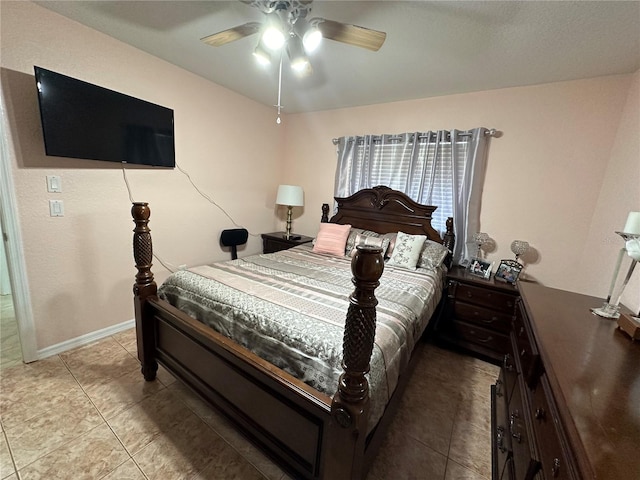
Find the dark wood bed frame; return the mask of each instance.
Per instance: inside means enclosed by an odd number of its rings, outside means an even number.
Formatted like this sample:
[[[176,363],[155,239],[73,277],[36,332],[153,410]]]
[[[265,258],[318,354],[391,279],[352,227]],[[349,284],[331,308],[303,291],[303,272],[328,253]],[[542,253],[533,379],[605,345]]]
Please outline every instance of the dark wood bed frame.
[[[133,251],[137,270],[134,294],[138,355],[145,380],[154,381],[159,363],[233,422],[241,432],[295,478],[314,479],[363,479],[381,443],[409,374],[404,371],[383,417],[367,436],[369,395],[366,377],[375,336],[376,302],[374,292],[383,270],[383,261],[380,248],[359,248],[352,263],[354,289],[346,317],[343,351],[343,372],[333,398],[319,392],[157,297],[157,288],[152,272],[152,241],[148,225],[150,210],[147,203],[135,202],[132,208],[134,223]],[[452,218],[447,221],[447,232],[442,240],[431,224],[431,216],[436,207],[420,205],[402,193],[385,187],[374,187],[345,198],[336,198],[339,212],[328,221],[384,233],[401,231],[412,234],[424,234],[453,250]],[[327,221],[329,208],[326,203],[323,207],[323,221]]]

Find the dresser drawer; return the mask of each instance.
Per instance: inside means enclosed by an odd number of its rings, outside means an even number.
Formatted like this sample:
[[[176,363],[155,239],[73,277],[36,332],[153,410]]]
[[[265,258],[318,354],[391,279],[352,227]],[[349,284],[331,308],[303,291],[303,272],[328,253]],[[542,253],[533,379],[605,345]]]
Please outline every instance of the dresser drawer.
[[[509,347],[509,336],[472,324],[461,321],[455,320],[451,323],[457,337],[466,342],[478,345],[498,353],[506,351]]]
[[[499,479],[503,477],[507,462],[510,457],[510,437],[508,433],[507,416],[507,407],[505,395],[499,392],[504,389],[504,385],[499,378],[495,385],[491,385],[492,415],[492,478]]]
[[[529,412],[527,400],[523,393],[524,386],[521,382],[517,382],[508,405],[508,432],[511,437],[511,444],[513,455],[514,478],[518,480],[530,480],[534,479],[540,465],[538,460],[534,458],[531,434],[529,423]]]
[[[503,333],[507,336],[511,329],[512,316],[508,314],[480,306],[460,301],[455,303],[454,308],[454,315],[459,319]]]
[[[554,403],[551,397],[550,388],[544,374],[532,394],[531,415],[536,439],[540,455],[541,469],[545,479],[549,480],[553,479],[566,480],[573,479],[567,460],[561,445],[559,429],[559,422]]]
[[[517,296],[471,285],[460,283],[456,289],[455,297],[459,301],[483,306],[509,314],[513,314]]]
[[[524,320],[522,311],[520,306],[514,320],[512,338],[513,348],[514,354],[517,359],[517,367],[523,378],[529,388],[535,388],[539,376],[541,372],[541,362],[538,350],[528,325]]]

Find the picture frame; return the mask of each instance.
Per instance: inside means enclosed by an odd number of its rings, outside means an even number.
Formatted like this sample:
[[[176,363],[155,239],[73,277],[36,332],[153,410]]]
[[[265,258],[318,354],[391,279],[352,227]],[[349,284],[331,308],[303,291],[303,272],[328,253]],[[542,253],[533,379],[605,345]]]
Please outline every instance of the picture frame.
[[[508,259],[503,259],[500,263],[495,273],[494,278],[497,280],[502,281],[508,283],[515,284],[524,266],[517,261]]]
[[[490,279],[493,264],[485,261],[479,258],[472,258],[467,268],[470,274],[487,279]]]

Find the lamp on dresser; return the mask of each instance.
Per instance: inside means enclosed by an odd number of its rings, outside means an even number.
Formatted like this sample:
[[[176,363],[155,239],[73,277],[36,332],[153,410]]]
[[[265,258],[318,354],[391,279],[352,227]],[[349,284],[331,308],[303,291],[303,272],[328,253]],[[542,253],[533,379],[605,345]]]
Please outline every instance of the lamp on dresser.
[[[640,258],[640,212],[630,212],[622,232],[615,232],[623,238],[625,245],[620,249],[606,300],[602,307],[592,309],[593,313],[602,317],[615,319],[620,317],[619,309],[620,311],[619,302],[626,287]],[[617,286],[620,267],[625,253],[631,258],[630,264],[627,272],[620,286]]]
[[[286,231],[285,238],[290,240],[291,236],[292,212],[293,207],[299,207],[304,206],[303,195],[303,190],[301,186],[283,185],[279,185],[277,193],[276,204],[279,205],[287,206],[287,212]]]

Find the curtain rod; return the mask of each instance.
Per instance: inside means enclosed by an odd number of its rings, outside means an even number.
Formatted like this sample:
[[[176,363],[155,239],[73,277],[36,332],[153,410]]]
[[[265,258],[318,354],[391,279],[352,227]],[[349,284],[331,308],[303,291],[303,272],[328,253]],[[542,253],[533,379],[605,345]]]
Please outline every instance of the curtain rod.
[[[492,137],[499,137],[498,133],[499,133],[496,129],[492,128],[493,129],[487,129],[484,133],[484,135]],[[471,136],[471,133],[462,132],[458,135],[462,136]],[[335,145],[339,144],[338,143],[338,139],[333,137],[332,142]],[[421,136],[418,138],[425,138],[425,136]]]

